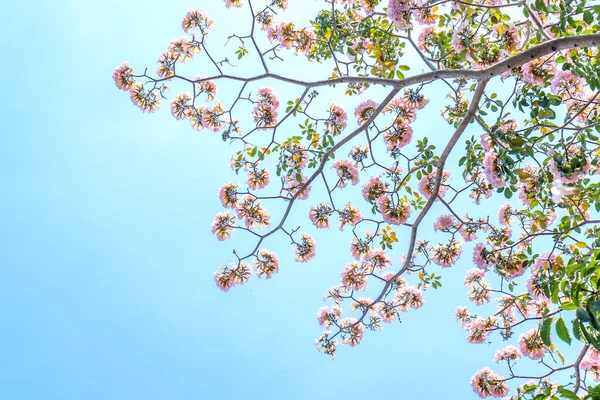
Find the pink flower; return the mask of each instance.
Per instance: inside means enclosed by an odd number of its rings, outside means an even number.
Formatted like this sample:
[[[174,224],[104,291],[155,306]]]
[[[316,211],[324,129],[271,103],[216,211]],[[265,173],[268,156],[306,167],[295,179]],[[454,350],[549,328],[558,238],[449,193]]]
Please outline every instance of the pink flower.
[[[420,290],[413,286],[403,286],[398,289],[394,300],[401,312],[402,311],[406,311],[410,308],[417,309],[423,306],[425,302],[424,302],[422,294]]]
[[[490,253],[485,247],[484,243],[477,243],[474,248],[473,261],[476,266],[486,271],[488,270],[489,266],[493,264],[489,259]]]
[[[344,109],[340,106],[333,104],[329,104],[329,115],[328,119],[324,122],[326,131],[332,133],[334,136],[340,133],[347,125],[347,115]]]
[[[505,186],[504,181],[500,175],[498,166],[497,165],[497,157],[496,153],[492,150],[485,152],[484,164],[485,174],[488,181],[493,187],[497,188],[501,188]]]
[[[348,181],[352,182],[353,185],[356,185],[359,181],[358,169],[356,167],[354,163],[349,160],[337,160],[332,164],[332,168],[336,170],[339,177],[340,178],[337,185],[339,188],[345,187]]]
[[[540,336],[538,328],[532,328],[521,335],[519,339],[519,347],[522,354],[529,358],[533,360],[537,360],[541,359],[548,350],[548,348],[543,342]]]
[[[433,247],[432,252],[432,261],[436,264],[443,267],[450,267],[457,261],[461,254],[462,250],[461,246],[461,242],[456,240],[452,239],[448,245],[439,244]]]
[[[327,306],[319,308],[317,315],[317,319],[320,325],[328,327],[331,326],[332,322],[337,322],[341,316],[343,311],[339,306],[333,306],[331,309]]]
[[[498,217],[501,224],[505,226],[510,226],[512,222],[511,214],[512,216],[514,211],[511,207],[511,203],[510,202],[506,202],[505,204],[501,206],[498,212]]]
[[[387,14],[389,18],[393,21],[397,29],[401,31],[408,29],[410,26],[410,2],[407,0],[390,0],[388,4],[387,10]]]
[[[238,198],[238,191],[239,185],[229,182],[221,187],[219,191],[218,196],[223,206],[227,208],[235,208],[238,204],[239,199]]]
[[[259,251],[258,255],[256,257],[256,261],[254,262],[254,266],[257,272],[257,276],[260,278],[263,274],[266,275],[266,279],[270,279],[273,274],[279,272],[279,260],[275,253],[272,252],[265,249]]]
[[[191,106],[192,96],[188,93],[180,93],[171,103],[171,112],[174,117],[178,120],[180,120],[187,117],[189,112],[189,107]]]
[[[367,231],[365,234],[365,239],[361,239],[356,237],[352,239],[350,247],[350,251],[353,257],[358,260],[363,256],[369,254],[371,250],[370,245],[373,237],[372,233]]]
[[[494,362],[498,363],[502,361],[513,361],[521,359],[521,352],[515,346],[509,345],[503,349],[496,352],[494,358]]]
[[[213,274],[217,287],[226,292],[233,286],[245,284],[248,280],[252,273],[251,267],[247,264],[243,262],[239,262],[238,265],[233,264],[229,267],[223,267],[219,266],[218,270]]]
[[[440,215],[436,220],[434,224],[434,229],[436,232],[442,230],[440,231],[445,231],[449,229],[450,228],[455,228],[458,223],[458,222],[454,216],[450,214],[445,214],[447,215]]]
[[[309,218],[317,228],[330,228],[330,218],[333,213],[333,208],[329,204],[319,203],[318,205],[312,208],[309,213]]]
[[[433,191],[435,187],[437,172],[437,168],[434,168],[432,172],[423,176],[419,182],[419,191],[428,199],[433,195]],[[439,200],[437,197],[443,197],[446,192],[448,187],[445,183],[450,177],[450,171],[444,170],[442,174],[438,192],[435,200]]]
[[[349,344],[352,348],[359,344],[362,339],[364,330],[363,325],[355,318],[347,318],[340,321],[340,326],[343,332],[343,338],[342,343]]]
[[[387,147],[388,151],[395,149],[399,149],[407,145],[411,142],[413,134],[412,128],[406,123],[399,121],[395,121],[393,125],[387,128],[384,133],[383,140]]]
[[[382,214],[384,221],[389,224],[398,225],[404,224],[410,216],[411,212],[410,205],[409,201],[405,198],[399,199],[398,204],[393,201],[391,196],[383,195],[378,198],[377,202],[379,209]]]
[[[311,260],[315,255],[315,243],[309,235],[305,233],[301,233],[301,242],[296,244],[296,251],[295,249],[296,257],[296,261],[301,262],[307,262]]]
[[[488,367],[484,367],[484,368],[476,372],[474,376],[471,379],[471,386],[474,392],[481,398],[485,398],[491,396],[499,398],[505,396],[508,392],[508,388],[503,378],[502,378],[495,373]]]
[[[359,210],[355,207],[348,203],[344,209],[338,211],[339,216],[340,220],[340,224],[339,229],[342,230],[346,225],[350,225],[354,226],[363,219],[363,218]]]
[[[212,233],[216,235],[218,239],[222,241],[230,238],[233,230],[234,218],[228,213],[218,213],[213,221],[211,229]]]
[[[133,76],[133,70],[130,66],[128,62],[124,62],[115,69],[112,76],[116,86],[120,89],[124,91],[129,91],[136,82]]]
[[[371,202],[375,201],[384,194],[387,189],[388,185],[387,183],[382,182],[379,176],[371,176],[365,184],[362,189],[362,193],[365,200]]]
[[[378,248],[365,256],[363,261],[370,267],[372,272],[375,269],[382,271],[386,270],[392,263],[392,259],[387,255],[383,249]]]
[[[360,264],[356,262],[351,262],[346,265],[342,271],[341,284],[350,289],[359,291],[366,289],[368,284],[368,272],[364,264]]]
[[[375,111],[379,105],[371,100],[366,100],[358,105],[355,110],[354,114],[357,118],[357,124],[362,125],[368,121],[372,116]]]

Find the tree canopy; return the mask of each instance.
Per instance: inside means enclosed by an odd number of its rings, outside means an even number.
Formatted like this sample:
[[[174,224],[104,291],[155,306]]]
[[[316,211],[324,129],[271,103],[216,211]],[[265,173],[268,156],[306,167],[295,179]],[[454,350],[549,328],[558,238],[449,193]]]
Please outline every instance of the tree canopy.
[[[317,310],[317,321],[325,330],[314,340],[318,350],[333,358],[341,344],[357,346],[368,331],[378,330],[424,304],[429,289],[443,290],[438,268],[471,265],[463,280],[472,306],[458,306],[455,315],[471,344],[492,340],[499,348],[493,361],[501,364],[495,371],[485,366],[471,377],[471,388],[478,396],[520,399],[600,399],[600,267],[600,183],[596,176],[600,171],[600,6],[593,1],[567,0],[321,0],[322,7],[304,27],[287,12],[288,0],[224,0],[226,8],[243,8],[250,23],[248,32],[236,32],[237,26],[215,27],[208,10],[191,9],[182,17],[183,36],[174,39],[158,59],[156,73],[123,63],[114,71],[113,80],[143,112],[154,112],[166,101],[175,119],[188,121],[193,129],[219,133],[232,151],[230,164],[238,181],[225,183],[217,193],[224,209],[216,214],[211,230],[222,242],[238,234],[250,248],[234,252],[232,262],[218,267],[214,282],[223,292],[248,283],[253,274],[269,280],[284,266],[269,245],[275,236],[288,238],[297,262],[310,262],[321,250],[339,253],[340,281],[325,291],[327,305]],[[339,249],[313,239],[315,229],[327,229],[336,224],[351,235],[349,246]],[[213,73],[202,76],[186,75],[197,59],[208,65]],[[291,220],[303,201],[311,206],[299,228]],[[419,130],[415,124],[418,117],[435,120],[436,132]],[[225,50],[211,48],[211,36],[219,33],[229,39]],[[296,76],[294,56],[316,66]],[[184,86],[185,90],[173,95],[168,85]],[[432,224],[436,235],[425,234],[424,224]]]

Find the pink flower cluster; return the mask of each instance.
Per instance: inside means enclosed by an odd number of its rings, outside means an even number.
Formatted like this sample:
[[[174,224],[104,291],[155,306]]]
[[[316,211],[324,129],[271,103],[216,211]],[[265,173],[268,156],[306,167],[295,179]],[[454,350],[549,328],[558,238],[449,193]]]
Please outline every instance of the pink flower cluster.
[[[338,187],[342,188],[346,186],[349,180],[355,186],[359,181],[359,173],[355,163],[349,160],[337,160],[332,164],[332,168],[336,170],[339,178],[337,185]]]
[[[258,90],[258,101],[256,102],[252,112],[254,121],[259,128],[273,127],[277,124],[278,118],[278,108],[280,104],[277,97],[270,88],[264,87]]]

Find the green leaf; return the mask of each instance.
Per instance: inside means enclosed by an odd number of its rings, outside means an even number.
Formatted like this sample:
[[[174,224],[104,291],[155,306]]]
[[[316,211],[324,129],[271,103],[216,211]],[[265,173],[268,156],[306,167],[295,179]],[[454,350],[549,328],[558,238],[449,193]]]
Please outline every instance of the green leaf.
[[[578,396],[573,392],[563,387],[559,387],[558,386],[557,391],[560,395],[562,399],[573,400],[580,400],[579,396]]]
[[[586,10],[583,15],[583,18],[586,23],[586,24],[590,25],[592,24],[594,19],[592,13],[589,12],[591,11]]]
[[[591,321],[591,318],[589,314],[584,308],[580,307],[578,307],[576,313],[577,318],[582,322],[587,322]]]
[[[545,345],[550,346],[551,344],[550,331],[553,320],[552,318],[548,318],[544,320],[543,321],[540,328],[540,335],[542,340]]]
[[[571,343],[571,336],[569,331],[564,321],[561,316],[557,321],[555,326],[557,334],[561,340],[562,340],[570,345]]]

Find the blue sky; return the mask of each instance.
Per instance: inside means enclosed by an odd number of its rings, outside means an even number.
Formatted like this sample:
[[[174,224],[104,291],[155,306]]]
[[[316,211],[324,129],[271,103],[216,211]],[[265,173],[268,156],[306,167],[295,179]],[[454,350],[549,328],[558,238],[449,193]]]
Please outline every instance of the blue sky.
[[[309,264],[296,264],[286,239],[279,236],[269,247],[281,250],[282,271],[270,281],[254,280],[225,294],[216,289],[211,275],[218,265],[232,261],[232,243],[220,244],[210,233],[211,218],[220,209],[216,193],[223,183],[236,178],[228,167],[231,150],[217,135],[195,131],[173,119],[166,106],[154,115],[142,115],[114,85],[110,74],[121,61],[129,60],[135,68],[154,67],[154,61],[173,37],[181,36],[180,20],[190,7],[205,7],[217,19],[227,15],[220,1],[125,1],[83,2],[74,0],[53,2],[18,1],[0,6],[5,19],[0,29],[4,62],[0,64],[4,93],[0,115],[3,122],[0,168],[1,197],[0,234],[2,328],[0,332],[0,397],[8,399],[354,399],[389,397],[413,399],[475,399],[468,383],[476,369],[490,364],[497,345],[469,345],[451,313],[467,300],[461,277],[470,266],[470,249],[453,271],[444,271],[443,290],[426,292],[426,307],[403,316],[403,322],[376,333],[367,332],[362,344],[354,349],[342,348],[335,362],[315,350],[312,340],[321,333],[315,317],[326,288],[335,284],[348,257],[338,257],[348,246],[349,231],[340,239],[328,239],[327,233],[317,233],[318,257]],[[434,106],[430,114],[418,117],[423,129],[450,134]],[[305,220],[303,228],[314,233]],[[241,234],[236,244],[245,245]]]

